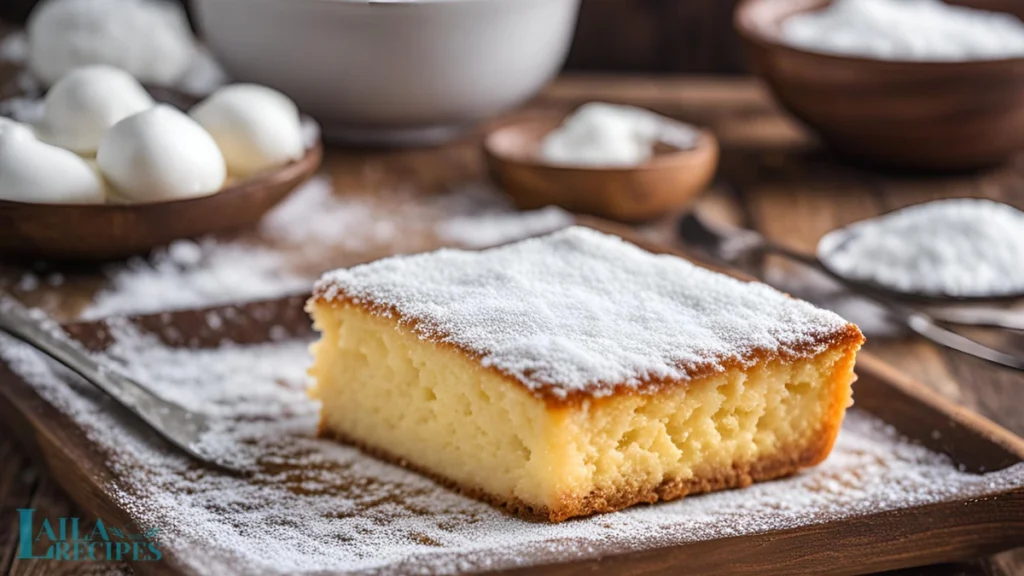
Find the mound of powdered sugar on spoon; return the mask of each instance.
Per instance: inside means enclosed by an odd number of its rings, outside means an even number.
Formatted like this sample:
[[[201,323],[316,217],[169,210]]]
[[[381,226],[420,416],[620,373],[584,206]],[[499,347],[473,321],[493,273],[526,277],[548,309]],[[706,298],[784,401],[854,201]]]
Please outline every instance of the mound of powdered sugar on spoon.
[[[938,201],[913,206],[842,228],[824,236],[818,244],[818,257],[832,270],[852,280],[874,283],[897,292],[942,297],[1000,297],[1024,294],[1024,212],[1008,205],[988,200],[964,198]]]

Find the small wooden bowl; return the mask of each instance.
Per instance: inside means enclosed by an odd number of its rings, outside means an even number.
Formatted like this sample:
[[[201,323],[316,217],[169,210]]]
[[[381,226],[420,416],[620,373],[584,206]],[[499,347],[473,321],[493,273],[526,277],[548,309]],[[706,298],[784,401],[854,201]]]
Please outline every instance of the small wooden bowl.
[[[652,160],[638,167],[578,167],[547,164],[538,158],[542,138],[560,125],[562,117],[546,117],[532,119],[498,128],[486,136],[484,143],[484,152],[492,176],[521,209],[535,209],[550,205],[556,205],[571,211],[629,223],[645,221],[686,206],[708,185],[716,170],[719,152],[717,140],[708,130],[702,130],[695,148],[684,150],[659,145]]]
[[[318,143],[300,159],[281,168],[237,182],[210,196],[172,201],[132,204],[42,204],[0,201],[0,255],[13,258],[40,258],[64,260],[109,260],[142,253],[175,240],[231,230],[251,225],[316,171],[322,160],[322,146]]]
[[[892,167],[932,170],[958,170],[979,168],[999,164],[1024,147],[1024,58],[949,63],[889,61],[817,53],[786,45],[781,37],[781,22],[792,14],[825,8],[832,0],[744,0],[734,13],[734,25],[743,40],[754,71],[765,80],[780,103],[794,115],[816,130],[827,143],[842,153]],[[1024,3],[1019,0],[956,0],[951,3],[1024,16]]]

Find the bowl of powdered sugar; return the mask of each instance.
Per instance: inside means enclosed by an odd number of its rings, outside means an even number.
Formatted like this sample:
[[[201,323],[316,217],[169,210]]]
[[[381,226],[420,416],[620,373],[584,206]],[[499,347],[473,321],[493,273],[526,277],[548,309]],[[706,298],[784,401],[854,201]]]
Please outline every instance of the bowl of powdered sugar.
[[[746,0],[736,10],[734,23],[747,48],[754,71],[764,79],[781,105],[816,131],[827,144],[846,156],[893,167],[942,171],[972,169],[999,164],[1024,147],[1024,20],[1024,3],[1012,0]]]
[[[570,211],[628,223],[644,222],[686,208],[705,189],[715,174],[719,155],[718,143],[711,131],[637,107],[591,101],[564,118],[553,115],[539,115],[504,124],[488,133],[483,142],[484,155],[491,175],[520,209],[532,210],[554,205]]]

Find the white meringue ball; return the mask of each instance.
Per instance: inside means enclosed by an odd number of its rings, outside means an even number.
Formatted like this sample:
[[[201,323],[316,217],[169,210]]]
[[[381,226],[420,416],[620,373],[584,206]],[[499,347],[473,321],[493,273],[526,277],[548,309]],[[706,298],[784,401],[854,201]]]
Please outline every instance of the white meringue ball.
[[[225,182],[226,170],[224,159],[212,137],[199,125],[185,114],[169,106],[162,104],[122,120],[109,130],[101,141],[97,155],[97,161],[102,173],[119,199],[133,202],[162,201],[210,195],[219,191]]]
[[[180,5],[162,0],[44,0],[32,11],[27,26],[29,45],[29,66],[32,73],[49,86],[74,68],[92,64],[107,64],[123,69],[141,81],[169,86],[183,75],[193,60],[196,48],[196,41],[189,27],[184,10]]]
[[[80,67],[62,78],[47,92],[44,102],[44,117],[36,129],[40,139],[83,155],[95,154],[100,140],[108,129],[122,119],[152,107],[154,103],[143,87],[129,74],[119,69],[103,65]]]
[[[90,167],[86,161],[72,152],[37,140],[28,128],[7,123],[0,131],[0,199],[36,203],[101,203],[105,201],[104,184],[99,174]]]
[[[282,93],[267,87],[253,84],[234,84],[220,89],[191,109],[190,115],[211,134],[223,153],[230,174],[243,177],[286,164],[303,156],[305,148],[299,112],[294,102]]]

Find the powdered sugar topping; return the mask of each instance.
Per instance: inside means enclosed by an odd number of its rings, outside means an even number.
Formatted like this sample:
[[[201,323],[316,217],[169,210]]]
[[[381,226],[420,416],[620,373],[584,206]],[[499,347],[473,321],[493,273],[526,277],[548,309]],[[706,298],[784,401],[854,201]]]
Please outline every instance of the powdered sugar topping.
[[[616,383],[634,386],[666,379],[688,379],[702,372],[723,370],[726,363],[747,361],[757,352],[804,355],[818,352],[849,325],[835,314],[791,298],[763,284],[743,282],[706,270],[677,257],[652,254],[617,238],[580,226],[546,236],[480,252],[442,250],[428,254],[392,258],[325,274],[317,285],[316,294],[324,299],[350,298],[386,315],[395,312],[422,337],[452,343],[480,357],[483,364],[512,376],[530,388],[563,397],[576,390],[606,395]]]

